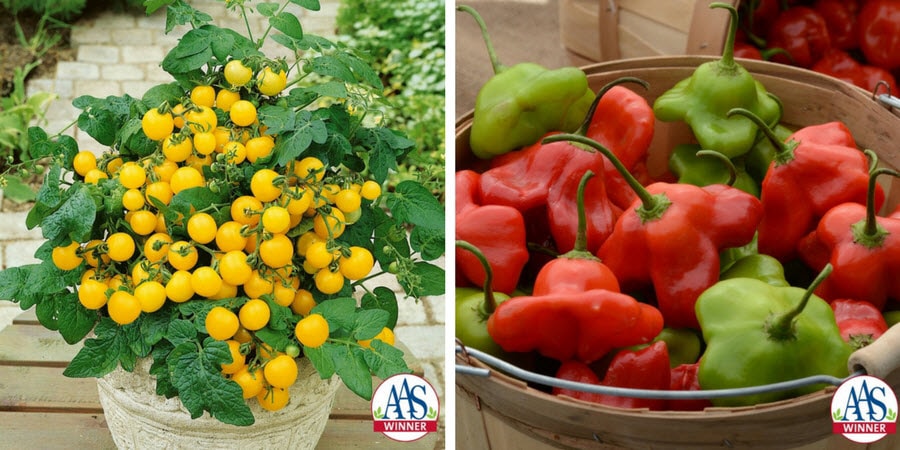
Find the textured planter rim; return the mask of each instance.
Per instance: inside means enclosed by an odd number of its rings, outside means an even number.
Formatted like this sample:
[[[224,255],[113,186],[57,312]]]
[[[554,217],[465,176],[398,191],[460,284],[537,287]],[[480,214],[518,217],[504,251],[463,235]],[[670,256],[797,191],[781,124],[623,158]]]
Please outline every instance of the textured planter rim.
[[[285,408],[275,412],[264,410],[254,401],[248,401],[256,423],[245,427],[226,424],[205,413],[197,419],[192,419],[177,397],[170,399],[155,394],[156,378],[148,373],[153,360],[145,358],[138,361],[133,373],[120,368],[97,380],[100,400],[110,432],[117,447],[132,449],[210,449],[214,448],[305,449],[315,448],[327,424],[341,380],[336,376],[326,380],[321,379],[307,357],[298,359],[299,378],[290,389],[291,400]]]

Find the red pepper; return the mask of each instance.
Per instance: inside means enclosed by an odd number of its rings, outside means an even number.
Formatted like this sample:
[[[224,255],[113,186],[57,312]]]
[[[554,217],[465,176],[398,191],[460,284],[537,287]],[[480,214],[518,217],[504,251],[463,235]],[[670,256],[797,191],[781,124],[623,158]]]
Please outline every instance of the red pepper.
[[[813,9],[805,6],[794,6],[782,12],[772,25],[767,36],[767,46],[774,48],[783,48],[791,57],[791,59],[779,54],[772,57],[773,61],[809,68],[832,46],[825,19]]]
[[[900,0],[867,0],[862,6],[857,17],[859,48],[864,55],[868,63],[888,70],[892,70],[900,67]]]
[[[699,362],[688,364],[682,364],[671,369],[670,377],[671,381],[669,390],[677,391],[697,391],[701,390],[697,375],[699,367]],[[671,410],[686,411],[699,411],[714,405],[707,399],[697,399],[695,400],[668,400],[667,408]]]
[[[862,65],[847,52],[838,48],[831,48],[825,52],[821,58],[811,67],[812,70],[821,73],[837,78],[854,85],[863,87],[866,82],[866,77],[862,69]]]
[[[587,363],[598,360],[614,348],[630,346],[650,342],[662,329],[662,316],[654,307],[640,302],[625,294],[605,289],[594,289],[578,293],[569,291],[539,296],[522,296],[514,297],[500,304],[487,321],[488,331],[495,342],[508,352],[526,352],[537,350],[541,355],[560,361],[575,359]]]
[[[547,204],[547,196],[554,181],[564,176],[578,181],[585,170],[585,166],[571,167],[568,160],[576,157],[577,153],[586,151],[568,143],[561,142],[552,144],[537,144],[492,159],[491,168],[483,173],[481,190],[485,204],[501,204],[511,206],[524,211]],[[645,159],[654,130],[654,116],[651,108],[644,98],[626,88],[615,84],[624,81],[616,80],[600,90],[582,129],[602,142],[606,142],[614,153],[624,158],[632,169]],[[629,195],[620,193],[621,188],[606,182],[608,194],[613,200]],[[600,162],[606,159],[601,155],[592,153],[593,158]],[[604,170],[607,180],[610,172],[608,167]],[[576,169],[573,176],[570,169]]]
[[[849,50],[857,47],[858,42],[857,19],[856,17],[859,12],[860,8],[859,2],[855,0],[817,0],[813,7],[823,18],[825,21],[833,48],[844,50]]]
[[[654,390],[668,390],[670,386],[670,374],[669,359],[666,344],[660,341],[638,350],[620,350],[611,361],[603,380],[599,381],[590,367],[578,362],[568,362],[563,364],[557,372],[556,378],[614,387]],[[620,408],[662,410],[666,408],[667,400],[658,399],[614,396],[555,388],[552,392],[557,395],[567,395],[584,400]]]
[[[835,77],[862,88],[873,93],[879,83],[886,83],[890,92],[898,92],[894,76],[889,72],[881,68],[860,63],[848,53],[835,47],[827,51],[820,60],[813,65],[812,70]]]
[[[644,187],[626,171],[608,149],[591,139],[576,134],[550,135],[545,141],[570,140],[591,146],[604,154],[615,163],[639,199],[621,214],[612,234],[596,254],[615,274],[624,289],[640,289],[652,284],[659,306],[668,327],[699,327],[693,307],[697,297],[719,279],[719,252],[725,248],[741,246],[751,241],[763,210],[758,199],[740,190],[724,185],[698,186],[657,182]]]
[[[588,223],[585,212],[586,198],[586,191],[589,186],[589,182],[595,175],[591,172],[587,172],[582,178],[577,188],[577,200],[576,227],[577,231],[571,250],[547,263],[542,267],[536,277],[532,294],[538,296],[567,292],[578,293],[593,289],[605,289],[617,292],[620,290],[618,282],[611,270],[606,266],[587,249],[588,234],[587,229]]]
[[[525,224],[522,214],[514,208],[498,205],[478,205],[478,185],[479,173],[467,170],[456,172],[456,239],[466,241],[482,250],[494,273],[492,287],[494,291],[510,294],[515,290],[522,270],[528,259],[528,254],[525,237]],[[482,286],[486,275],[480,260],[468,251],[456,249],[456,265],[458,273],[471,283]]]
[[[816,294],[827,300],[846,298],[868,301],[880,310],[886,306],[888,299],[900,300],[900,218],[876,216],[875,212],[879,207],[875,203],[876,177],[884,172],[900,177],[898,172],[884,168],[873,170],[869,180],[869,195],[865,204],[845,203],[834,207],[823,216],[816,229],[816,233],[823,246],[830,251],[829,261],[834,268],[832,274],[816,289]]]
[[[849,129],[842,122],[833,122],[805,127],[795,132],[783,142],[776,138],[769,127],[751,113],[740,110],[733,110],[754,120],[775,146],[777,153],[761,185],[761,199],[764,211],[758,230],[758,248],[760,253],[767,254],[783,262],[797,256],[797,244],[815,228],[818,221],[830,208],[845,202],[865,203],[868,183],[868,164],[865,154],[857,149]],[[883,190],[879,187],[876,192],[876,205],[880,206],[884,199]]]
[[[860,348],[873,342],[887,330],[888,326],[880,310],[870,303],[862,300],[842,299],[836,299],[830,302],[835,315],[835,319],[843,339],[856,349]]]

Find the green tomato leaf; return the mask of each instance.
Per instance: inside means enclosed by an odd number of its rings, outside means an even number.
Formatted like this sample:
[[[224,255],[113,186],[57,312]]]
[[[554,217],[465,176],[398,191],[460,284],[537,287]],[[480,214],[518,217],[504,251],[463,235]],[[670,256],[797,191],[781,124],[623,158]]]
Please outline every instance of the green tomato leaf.
[[[355,79],[345,81],[359,81],[365,83],[379,91],[383,88],[383,84],[377,72],[372,67],[371,62],[362,59],[356,56],[346,52],[335,53],[335,57],[355,75]]]
[[[232,358],[226,342],[207,338],[203,343],[203,349],[198,349],[197,343],[186,343],[176,346],[168,356],[167,361],[172,383],[178,391],[179,398],[193,418],[201,417],[204,410],[209,412],[212,416],[225,423],[241,426],[254,424],[254,418],[242,395],[242,390],[238,384],[223,377],[220,371],[222,363],[228,363]]]
[[[396,219],[402,222],[436,230],[442,230],[444,226],[444,208],[429,190],[415,181],[407,180],[398,183],[394,192],[385,193],[387,205]]]
[[[292,341],[284,332],[283,330],[279,331],[274,330],[268,327],[263,328],[255,331],[254,335],[277,351],[283,351]]]
[[[58,330],[57,310],[57,297],[52,295],[45,296],[35,305],[35,314],[40,324],[49,330],[56,331]]]
[[[140,333],[145,343],[151,346],[155,346],[166,337],[171,323],[176,320],[174,315],[175,309],[169,302],[159,310],[153,313],[140,315],[142,319],[139,324]]]
[[[385,379],[397,374],[404,373],[412,373],[403,357],[404,353],[399,349],[395,347],[378,340],[371,341],[371,349],[363,352],[364,359],[374,375],[381,379]]]
[[[444,294],[445,288],[444,284],[445,272],[442,268],[422,261],[414,263],[411,273],[398,273],[398,281],[404,289],[408,295],[417,298],[427,296]]]
[[[32,229],[40,224],[46,216],[53,212],[61,203],[64,192],[60,190],[59,183],[61,177],[62,169],[58,164],[51,164],[48,169],[43,181],[37,193],[34,205],[26,217],[26,228]]]
[[[290,0],[291,3],[298,5],[312,11],[319,11],[321,7],[320,6],[319,0]]]
[[[213,57],[213,52],[209,43],[212,37],[208,29],[193,29],[189,31],[180,39],[178,44],[166,55],[162,62],[162,68],[167,72],[173,74],[182,73],[186,73],[204,66]]]
[[[348,389],[364,399],[370,400],[373,392],[371,372],[364,357],[365,349],[355,345],[336,345],[332,346],[328,346],[325,350],[334,363],[335,371],[345,385]]]
[[[312,119],[310,114],[306,111],[301,111],[296,118],[294,130],[286,133],[277,141],[273,151],[276,156],[276,163],[281,166],[286,166],[290,161],[295,159],[305,152],[313,142],[321,144],[327,140],[328,136],[326,125],[322,120]]]
[[[396,294],[393,290],[383,286],[378,286],[369,293],[365,293],[361,300],[361,307],[364,309],[379,310],[388,313],[388,317],[384,326],[393,329],[396,325],[399,313],[399,307]]]
[[[113,320],[107,317],[100,320],[94,330],[97,337],[85,340],[83,346],[63,372],[65,376],[75,378],[97,378],[112,372],[120,362],[125,369],[134,367],[135,358],[129,349],[127,339],[124,332],[120,328]]]
[[[20,177],[13,175],[7,175],[5,178],[6,184],[2,190],[5,198],[17,203],[22,203],[31,201],[36,198],[36,193],[31,186],[23,182]]]
[[[302,111],[296,114],[291,108],[275,105],[268,104],[261,106],[258,110],[258,117],[259,121],[267,126],[266,133],[272,135],[283,133],[283,132],[293,130],[295,126],[296,117],[305,115],[308,117],[310,113],[307,111]]]
[[[346,298],[335,298],[324,301],[316,305],[311,311],[311,313],[317,313],[322,315],[329,322],[329,329],[333,332],[339,329],[351,330],[355,322],[356,300],[348,297]]]
[[[347,98],[349,94],[345,83],[340,81],[330,81],[303,88],[293,89],[290,94],[293,95],[295,91],[307,91],[312,92],[319,96],[332,98],[336,99]]]
[[[189,24],[196,28],[212,21],[212,17],[207,14],[195,9],[182,0],[172,0],[169,5],[166,12],[166,22],[165,33],[167,34],[177,26]]]
[[[82,184],[77,184],[71,188],[74,192],[58,209],[46,217],[41,224],[43,237],[54,242],[74,241],[83,242],[87,241],[94,223],[97,207],[86,186]]]
[[[196,341],[198,333],[196,328],[191,321],[182,319],[171,320],[168,326],[164,337],[174,346],[178,346],[182,344]]]
[[[386,311],[374,309],[362,309],[357,312],[352,332],[355,339],[360,340],[364,340],[371,339],[381,332],[386,325],[391,315]]]
[[[322,346],[314,348],[305,346],[303,346],[303,353],[310,361],[316,369],[322,379],[327,379],[333,376],[335,372],[335,368],[334,364],[326,350],[328,348],[332,346],[337,346],[337,344],[326,342]]]
[[[6,268],[0,272],[0,299],[12,301],[17,301],[28,277],[29,272],[40,264],[32,264]]]
[[[269,18],[269,23],[272,27],[290,37],[298,40],[303,38],[303,32],[301,24],[297,17],[290,13],[282,12]]]
[[[278,3],[270,2],[259,3],[256,7],[258,12],[265,17],[273,17],[276,13],[280,6]]]
[[[77,125],[80,130],[85,132],[101,144],[105,146],[111,146],[114,142],[118,128],[115,115],[110,111],[101,109],[95,110],[84,110],[79,116],[77,120]]]
[[[287,330],[290,324],[293,313],[289,307],[280,305],[275,302],[271,295],[264,295],[262,299],[268,304],[270,311],[270,318],[267,326],[273,330],[281,332],[283,334],[284,330]]]
[[[445,235],[443,229],[434,229],[418,226],[413,228],[410,234],[410,243],[413,249],[421,254],[422,258],[426,260],[433,260],[438,258],[445,253]]]
[[[375,180],[380,184],[384,183],[390,171],[397,171],[397,160],[404,155],[406,150],[413,147],[414,142],[404,137],[399,133],[387,128],[381,127],[377,128],[365,128],[358,130],[355,136],[358,143],[369,151],[369,167]]]
[[[148,109],[157,107],[165,103],[173,106],[181,102],[181,99],[184,95],[184,91],[178,83],[173,82],[156,85],[147,90],[141,98],[141,102]]]
[[[231,54],[236,42],[235,35],[226,30],[215,28],[211,29],[212,40],[210,43],[211,50],[216,59],[220,61],[226,61]]]
[[[175,0],[144,0],[145,12],[148,16],[152,14],[159,9],[167,6],[171,4]]]
[[[59,332],[65,341],[71,345],[80,342],[94,327],[99,319],[98,312],[86,309],[79,301],[76,293],[69,293],[62,296],[56,296],[57,320]]]
[[[328,55],[321,55],[313,58],[303,66],[306,71],[315,73],[322,76],[335,78],[350,83],[356,83],[357,81],[350,67],[336,56]]]

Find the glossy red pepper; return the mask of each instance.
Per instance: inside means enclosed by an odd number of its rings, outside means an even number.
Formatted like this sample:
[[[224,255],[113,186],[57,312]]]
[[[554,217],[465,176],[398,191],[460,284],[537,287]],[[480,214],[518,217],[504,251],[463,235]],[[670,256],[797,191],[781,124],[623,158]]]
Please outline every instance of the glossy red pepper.
[[[719,252],[725,248],[741,246],[751,241],[762,213],[760,201],[751,195],[726,185],[695,186],[686,184],[654,183],[644,188],[624,168],[618,167],[639,199],[622,213],[611,236],[596,254],[615,274],[625,291],[653,286],[658,304],[668,327],[698,327],[694,306],[696,299],[704,290],[719,280]],[[591,146],[619,165],[610,151],[595,141],[575,134],[548,136],[547,141],[570,140]]]
[[[670,378],[670,390],[676,391],[697,391],[701,390],[697,375],[699,367],[699,363],[692,363],[690,364],[681,364],[671,369]],[[707,399],[697,399],[695,400],[668,400],[667,408],[671,410],[686,411],[699,411],[714,405]]]
[[[567,292],[578,293],[593,289],[604,289],[619,292],[619,284],[612,271],[590,252],[587,247],[587,223],[585,209],[586,198],[585,191],[589,186],[589,182],[595,175],[591,172],[587,172],[582,178],[577,188],[577,199],[578,211],[576,215],[576,223],[577,233],[571,250],[545,264],[536,276],[532,294],[538,296]]]
[[[856,349],[860,348],[873,342],[887,330],[888,326],[880,310],[870,303],[865,301],[848,299],[836,299],[830,302],[835,315],[835,319],[843,339]]]
[[[823,216],[816,229],[816,234],[822,245],[831,252],[829,261],[834,268],[832,274],[816,289],[816,294],[827,300],[846,298],[868,301],[880,310],[884,309],[889,299],[900,300],[900,218],[875,216],[880,205],[873,206],[877,184],[875,180],[878,175],[884,173],[900,176],[898,172],[882,168],[873,170],[870,179],[868,199],[864,203],[844,203],[832,208]]]
[[[874,92],[879,83],[884,83],[891,92],[898,92],[895,77],[889,72],[879,67],[862,64],[845,51],[835,48],[827,50],[820,60],[812,66],[812,70],[844,80],[869,92]]]
[[[660,341],[639,350],[620,350],[612,360],[602,381],[599,380],[590,367],[578,362],[568,362],[563,364],[557,372],[556,378],[614,387],[654,390],[668,390],[670,386],[670,371],[668,354],[666,344]],[[637,409],[666,410],[667,400],[659,399],[615,396],[554,388],[553,393],[557,395],[567,395],[584,400],[615,407]]]
[[[494,291],[510,294],[516,289],[522,270],[528,259],[524,219],[519,211],[511,207],[499,205],[480,205],[478,196],[479,174],[468,170],[456,172],[456,239],[466,241],[479,248],[489,262],[494,274],[492,286]],[[468,251],[456,249],[456,264],[457,272],[470,282],[478,286],[483,286],[486,274],[479,260]]]
[[[859,47],[869,64],[889,70],[900,68],[900,0],[867,0],[862,6],[857,17]]]
[[[586,151],[563,141],[551,144],[538,143],[494,158],[491,163],[491,168],[483,173],[481,189],[485,204],[501,204],[515,207],[523,212],[547,204],[547,198],[551,185],[562,176],[574,179],[576,184],[585,171],[583,166],[576,168],[569,165],[569,160],[577,157],[577,153]],[[629,89],[615,84],[624,81],[616,80],[600,90],[581,129],[602,142],[606,142],[614,153],[623,157],[633,168],[645,160],[654,129],[654,118],[652,110],[646,100]],[[607,194],[613,199],[627,198],[628,193],[620,193],[621,185],[607,184]],[[591,152],[592,157],[603,164],[604,156]],[[605,165],[604,176],[608,179],[609,167]]]
[[[608,199],[603,173],[605,160],[594,153],[580,151],[570,155],[565,172],[550,185],[547,197],[547,218],[555,247],[558,252],[568,252],[575,247],[579,226],[579,210],[583,213],[581,217],[585,227],[585,250],[596,251],[612,232],[615,222],[621,210]],[[587,183],[587,188],[584,192],[584,202],[580,206],[576,199],[582,177],[589,172],[593,175]]]
[[[816,0],[812,8],[819,13],[825,21],[832,47],[843,50],[849,50],[857,47],[858,43],[857,18],[860,8],[859,2],[855,0]]]
[[[868,183],[868,164],[865,154],[856,148],[854,139],[844,123],[837,122],[808,126],[796,131],[783,142],[775,137],[768,126],[744,111],[734,110],[735,114],[739,113],[756,120],[758,125],[776,147],[777,153],[766,174],[761,186],[761,199],[764,211],[758,230],[758,248],[760,253],[767,254],[783,262],[796,257],[799,242],[814,229],[819,220],[830,208],[845,202],[865,203]],[[883,190],[879,187],[876,192],[876,205],[880,206],[884,199]]]
[[[488,320],[488,331],[495,342],[507,352],[527,352],[537,350],[541,355],[560,361],[575,359],[587,363],[600,359],[612,349],[645,343],[653,339],[662,330],[663,320],[658,310],[652,306],[639,302],[629,295],[605,289],[593,289],[582,292],[567,291],[538,296],[524,296],[514,297],[500,304]]]
[[[771,48],[782,48],[792,57],[790,58],[780,55],[773,56],[772,61],[790,64],[809,69],[832,45],[825,19],[814,9],[804,6],[795,6],[781,12],[770,28],[767,38],[767,46]]]

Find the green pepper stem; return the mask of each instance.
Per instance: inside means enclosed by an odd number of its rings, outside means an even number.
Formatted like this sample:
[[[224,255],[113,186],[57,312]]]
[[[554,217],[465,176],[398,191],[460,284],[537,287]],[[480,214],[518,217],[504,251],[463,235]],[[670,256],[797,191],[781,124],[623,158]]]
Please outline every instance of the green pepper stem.
[[[588,110],[584,119],[578,130],[575,131],[576,134],[587,135],[588,130],[593,119],[597,108],[601,99],[609,90],[615,86],[626,83],[631,82],[639,84],[646,89],[649,89],[649,83],[639,78],[633,77],[621,77],[606,84],[599,90]]]
[[[775,160],[777,164],[783,164],[788,162],[793,159],[793,151],[798,144],[794,141],[786,143],[780,140],[775,134],[771,126],[767,124],[758,116],[752,112],[744,108],[733,108],[727,112],[726,116],[730,117],[734,115],[740,115],[749,119],[754,122],[772,144],[776,151]]]
[[[472,7],[465,5],[458,5],[456,9],[459,11],[466,12],[472,16],[480,28],[484,43],[485,43],[492,66],[494,74],[497,74],[505,70],[505,66],[500,62],[488,33],[487,27],[484,21],[478,12]]]
[[[576,259],[589,259],[600,260],[587,250],[587,227],[586,210],[584,196],[587,182],[596,175],[589,169],[580,180],[577,192],[577,203],[578,225],[575,244],[572,250],[560,256],[561,258]]]
[[[493,275],[492,269],[487,259],[483,253],[479,248],[468,242],[463,240],[456,240],[455,245],[472,253],[481,263],[485,271],[485,279],[483,287],[484,295],[484,301],[480,306],[486,317],[493,313],[497,306],[496,301],[492,287]]]
[[[610,161],[636,194],[641,201],[642,205],[638,212],[644,222],[655,219],[662,215],[671,203],[665,195],[654,196],[635,178],[616,156],[613,152],[600,143],[588,137],[579,134],[563,133],[551,135],[543,139],[544,144],[563,141],[569,141],[586,145],[598,151],[610,160]]]
[[[733,186],[736,181],[737,177],[737,170],[735,166],[733,161],[725,155],[717,151],[713,150],[700,150],[695,153],[696,156],[701,157],[707,156],[717,158],[725,164],[729,171],[729,178],[726,184],[729,186]]]
[[[724,8],[728,10],[731,16],[729,24],[729,28],[722,54],[719,64],[727,67],[731,67],[735,65],[734,56],[734,48],[739,21],[737,9],[733,6],[729,4],[720,2],[714,2],[709,5],[710,8]]]
[[[863,151],[869,159],[870,163],[866,207],[866,218],[864,226],[861,233],[854,231],[854,242],[857,242],[869,248],[874,248],[883,244],[886,232],[878,227],[875,208],[875,195],[877,184],[876,178],[880,175],[889,175],[900,178],[900,172],[886,167],[880,168],[876,168],[878,160],[877,155],[871,150],[867,149]]]
[[[831,273],[833,269],[832,265],[828,262],[804,293],[799,304],[795,307],[768,323],[766,328],[768,333],[773,339],[780,340],[789,340],[795,337],[794,321],[799,314],[804,310],[815,290]]]

